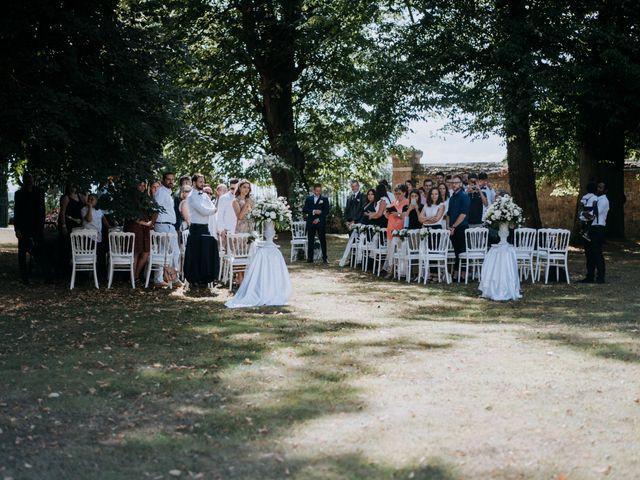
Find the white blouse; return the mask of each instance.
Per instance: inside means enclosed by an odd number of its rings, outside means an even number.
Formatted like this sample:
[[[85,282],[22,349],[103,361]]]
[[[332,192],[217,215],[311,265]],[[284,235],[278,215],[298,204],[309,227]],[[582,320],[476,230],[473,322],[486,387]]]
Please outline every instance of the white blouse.
[[[428,218],[436,216],[438,213],[438,209],[445,208],[443,203],[440,204],[434,204],[430,206],[425,205],[422,212],[422,215]],[[441,225],[443,229],[446,227],[446,223],[444,221],[444,213],[440,221],[433,223],[425,223],[424,226]]]

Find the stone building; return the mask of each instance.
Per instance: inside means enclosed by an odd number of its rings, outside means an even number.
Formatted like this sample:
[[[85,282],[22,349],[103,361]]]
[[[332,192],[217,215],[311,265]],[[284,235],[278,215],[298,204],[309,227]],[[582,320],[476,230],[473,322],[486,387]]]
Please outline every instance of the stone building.
[[[392,179],[394,185],[402,183],[411,178],[421,184],[425,178],[434,178],[436,172],[441,171],[447,174],[459,174],[465,172],[486,172],[493,188],[509,191],[509,175],[506,163],[467,163],[445,164],[427,164],[419,163],[423,152],[416,150],[403,159],[394,156],[392,160],[393,164]],[[577,194],[559,192],[552,183],[544,183],[539,186],[538,193],[539,208],[543,226],[572,229],[578,198]],[[625,233],[628,238],[640,238],[640,164],[634,163],[628,163],[625,169],[625,193],[626,197],[625,212]]]

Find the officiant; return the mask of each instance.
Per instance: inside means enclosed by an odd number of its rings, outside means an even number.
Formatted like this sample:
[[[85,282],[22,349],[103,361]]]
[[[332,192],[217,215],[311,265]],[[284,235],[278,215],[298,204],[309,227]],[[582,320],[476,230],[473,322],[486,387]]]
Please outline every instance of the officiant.
[[[321,246],[323,263],[328,263],[326,239],[326,222],[330,207],[328,198],[322,195],[322,186],[319,182],[313,185],[313,195],[308,196],[304,205],[303,212],[306,217],[307,236],[308,241],[307,250],[307,263],[313,263],[314,259],[314,248],[316,233]]]
[[[189,283],[195,287],[203,287],[218,278],[219,263],[218,246],[217,241],[209,230],[209,217],[216,213],[216,209],[209,196],[204,193],[204,177],[196,173],[192,178],[193,189],[187,200],[190,218],[189,235],[185,251],[185,260],[184,265],[185,277]]]

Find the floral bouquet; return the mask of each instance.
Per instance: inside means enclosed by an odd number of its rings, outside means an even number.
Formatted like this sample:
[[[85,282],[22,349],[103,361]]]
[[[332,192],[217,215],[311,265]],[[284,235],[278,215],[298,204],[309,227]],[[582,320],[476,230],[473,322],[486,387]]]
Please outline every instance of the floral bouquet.
[[[272,221],[275,229],[280,231],[289,229],[292,218],[291,211],[285,197],[279,197],[277,198],[268,198],[256,203],[247,218],[253,222],[257,229],[261,229],[268,220]]]
[[[488,208],[484,216],[484,221],[485,225],[497,229],[501,223],[507,223],[512,228],[518,227],[522,225],[524,220],[522,208],[517,205],[509,195],[505,195],[498,197]]]
[[[367,229],[369,233],[373,234],[377,233],[381,231],[381,227],[380,227],[376,225],[365,225],[366,231]]]
[[[392,232],[392,236],[395,237],[405,240],[408,236],[410,234],[408,233],[408,229],[404,228],[399,230],[394,229]]]

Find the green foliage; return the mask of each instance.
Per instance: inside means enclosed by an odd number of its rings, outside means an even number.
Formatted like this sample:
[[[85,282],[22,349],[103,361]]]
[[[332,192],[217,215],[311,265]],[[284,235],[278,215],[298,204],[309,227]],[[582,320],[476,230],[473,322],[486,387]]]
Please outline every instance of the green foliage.
[[[0,79],[0,156],[3,161],[9,161],[14,172],[27,166],[49,185],[72,181],[84,187],[111,174],[133,179],[141,174],[148,175],[161,164],[161,144],[171,128],[174,110],[167,81],[151,51],[150,40],[143,31],[124,24],[116,15],[118,0],[73,2],[73,6],[58,0],[49,2],[10,2],[4,7],[0,23],[0,43],[3,53],[3,72]]]

